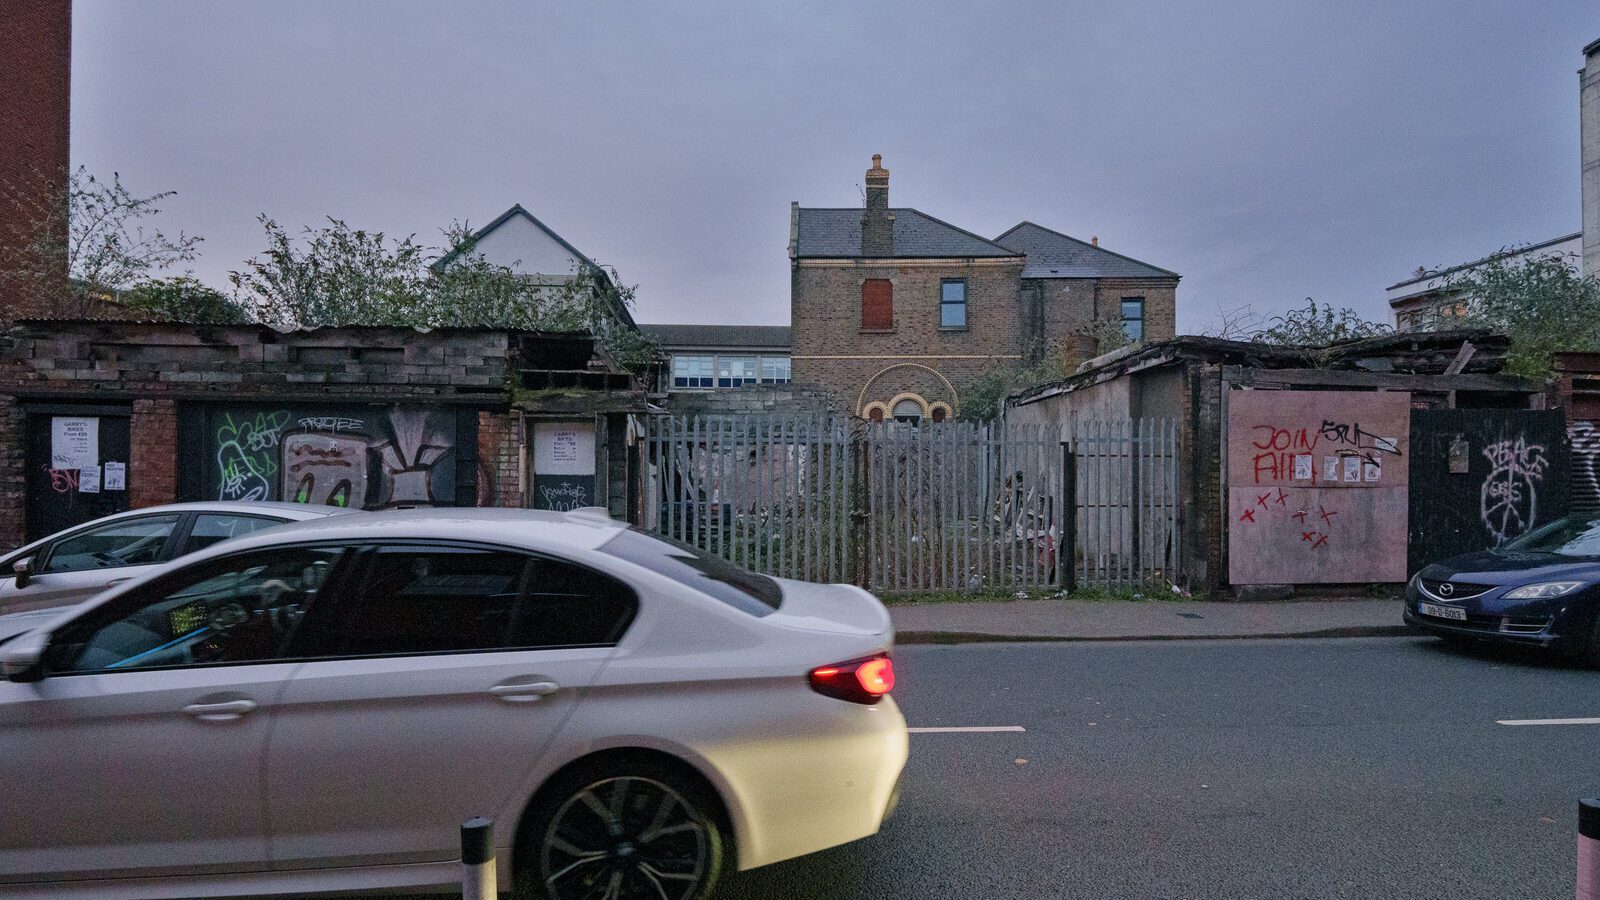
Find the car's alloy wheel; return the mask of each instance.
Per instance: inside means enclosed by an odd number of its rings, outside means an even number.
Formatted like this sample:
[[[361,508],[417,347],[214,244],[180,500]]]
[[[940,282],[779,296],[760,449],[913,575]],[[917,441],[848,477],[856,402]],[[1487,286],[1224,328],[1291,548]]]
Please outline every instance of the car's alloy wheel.
[[[715,826],[685,793],[656,778],[637,775],[618,775],[591,781],[566,797],[554,811],[540,837],[538,877],[549,900],[692,900],[706,895],[714,882],[720,858],[720,837]]]

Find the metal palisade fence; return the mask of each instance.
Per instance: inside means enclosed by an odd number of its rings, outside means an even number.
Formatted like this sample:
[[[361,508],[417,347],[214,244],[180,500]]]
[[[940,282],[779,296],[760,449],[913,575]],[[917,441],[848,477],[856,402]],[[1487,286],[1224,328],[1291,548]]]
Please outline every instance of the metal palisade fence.
[[[1170,570],[1174,557],[1176,499],[1175,430],[1169,421],[1077,422],[1069,429],[1070,445],[1056,426],[951,422],[919,424],[873,423],[836,417],[763,414],[742,416],[654,416],[647,423],[644,526],[749,568],[781,577],[857,583],[881,591],[1034,589],[1072,584],[1132,584]],[[1078,552],[1063,558],[1062,546],[1075,546]],[[1067,528],[1065,509],[1078,509]]]

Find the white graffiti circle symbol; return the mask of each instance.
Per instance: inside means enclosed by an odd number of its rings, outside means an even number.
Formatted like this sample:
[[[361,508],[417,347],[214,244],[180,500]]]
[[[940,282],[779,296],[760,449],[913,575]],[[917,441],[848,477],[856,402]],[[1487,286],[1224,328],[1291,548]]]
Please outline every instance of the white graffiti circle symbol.
[[[1480,513],[1482,522],[1497,546],[1526,532],[1537,519],[1537,487],[1548,464],[1545,446],[1538,444],[1530,444],[1521,437],[1514,440],[1504,440],[1492,443],[1481,450],[1491,467],[1480,490]]]

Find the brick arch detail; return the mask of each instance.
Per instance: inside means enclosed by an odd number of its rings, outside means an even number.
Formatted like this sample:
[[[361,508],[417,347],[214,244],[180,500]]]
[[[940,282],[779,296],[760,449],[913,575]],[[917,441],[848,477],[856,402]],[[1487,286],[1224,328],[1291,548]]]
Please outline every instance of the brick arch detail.
[[[940,382],[948,393],[949,400],[946,405],[952,410],[952,417],[958,410],[958,401],[957,394],[951,382],[943,374],[928,366],[915,363],[896,363],[880,370],[867,380],[858,394],[855,410],[856,416],[864,416],[867,403],[867,395],[872,386],[886,375],[898,369],[910,369],[919,370],[930,374]],[[926,409],[929,404],[924,398],[923,404]]]

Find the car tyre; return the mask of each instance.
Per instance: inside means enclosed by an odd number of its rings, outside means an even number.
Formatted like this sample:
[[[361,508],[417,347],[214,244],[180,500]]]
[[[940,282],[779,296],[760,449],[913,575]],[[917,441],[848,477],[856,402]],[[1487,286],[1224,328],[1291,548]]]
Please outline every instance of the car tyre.
[[[723,872],[725,835],[714,799],[703,784],[670,765],[643,760],[580,769],[559,775],[544,789],[520,834],[513,894],[519,900],[564,900],[593,896],[679,900],[702,900],[710,896]]]

